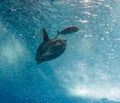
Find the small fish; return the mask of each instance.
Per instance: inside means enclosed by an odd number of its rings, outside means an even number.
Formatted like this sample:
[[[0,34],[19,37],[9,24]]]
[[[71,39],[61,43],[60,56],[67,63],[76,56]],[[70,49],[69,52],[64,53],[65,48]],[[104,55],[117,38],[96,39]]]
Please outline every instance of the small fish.
[[[80,30],[79,29],[77,26],[69,26],[71,27],[66,27],[66,28],[59,32],[60,31],[57,31],[57,35],[62,34],[64,34],[62,35],[74,33]]]

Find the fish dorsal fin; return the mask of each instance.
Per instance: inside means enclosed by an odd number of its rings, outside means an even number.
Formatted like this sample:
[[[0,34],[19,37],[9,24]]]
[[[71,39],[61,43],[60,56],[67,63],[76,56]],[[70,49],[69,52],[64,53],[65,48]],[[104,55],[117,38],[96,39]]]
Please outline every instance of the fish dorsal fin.
[[[45,42],[49,40],[49,38],[46,30],[43,28],[42,30],[43,42]]]

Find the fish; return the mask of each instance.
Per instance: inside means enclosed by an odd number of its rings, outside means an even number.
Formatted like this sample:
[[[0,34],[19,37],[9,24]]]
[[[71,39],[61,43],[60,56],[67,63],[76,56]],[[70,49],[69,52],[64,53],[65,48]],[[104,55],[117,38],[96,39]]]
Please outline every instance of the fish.
[[[67,34],[75,33],[79,31],[79,28],[76,26],[69,26],[71,27],[67,27],[63,29],[63,30],[59,32],[60,31],[57,31],[57,35],[62,34],[64,35]]]
[[[67,40],[64,39],[57,36],[56,36],[52,39],[48,37],[48,33],[47,33],[46,29],[43,28],[42,31],[43,41],[39,46],[37,49],[36,54],[36,60],[37,64],[40,64],[44,62],[53,60],[57,58],[64,53],[65,50],[67,45]]]

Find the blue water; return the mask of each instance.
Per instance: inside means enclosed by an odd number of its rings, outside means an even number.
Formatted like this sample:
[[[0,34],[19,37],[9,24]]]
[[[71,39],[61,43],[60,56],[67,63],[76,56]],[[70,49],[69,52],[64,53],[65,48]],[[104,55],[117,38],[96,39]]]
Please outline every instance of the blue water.
[[[0,0],[0,103],[120,103],[120,41],[120,0],[53,0],[55,1],[47,0]],[[63,55],[53,61],[49,61],[38,65],[35,60],[35,56],[36,50],[41,42],[42,42],[41,31],[43,27],[47,29],[50,38],[56,37],[57,30],[61,30],[67,26],[71,26],[73,25],[78,26],[80,29],[78,33],[61,36],[65,39],[67,39],[68,43],[66,50]]]

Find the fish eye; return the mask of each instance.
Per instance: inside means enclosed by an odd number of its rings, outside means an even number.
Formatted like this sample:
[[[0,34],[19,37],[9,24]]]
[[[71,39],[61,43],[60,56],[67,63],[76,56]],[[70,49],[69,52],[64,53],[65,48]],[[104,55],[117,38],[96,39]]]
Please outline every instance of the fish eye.
[[[57,40],[57,43],[61,43],[62,41],[61,40]]]
[[[62,43],[62,41],[59,41],[59,43]]]
[[[57,42],[55,42],[55,46],[58,45],[62,44],[62,41],[61,40],[57,40]]]

